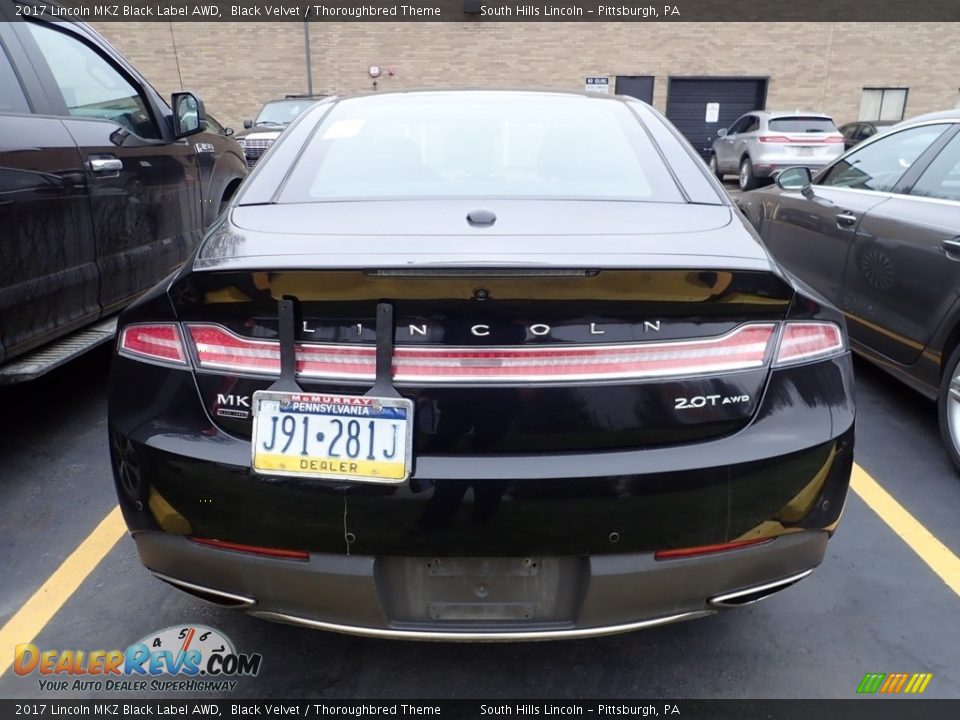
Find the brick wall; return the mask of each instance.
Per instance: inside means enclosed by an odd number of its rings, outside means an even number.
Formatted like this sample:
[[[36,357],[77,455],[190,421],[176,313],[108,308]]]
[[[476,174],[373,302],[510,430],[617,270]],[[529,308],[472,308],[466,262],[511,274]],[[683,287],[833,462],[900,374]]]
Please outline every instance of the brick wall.
[[[310,25],[314,92],[351,93],[372,90],[368,67],[375,64],[384,68],[378,83],[381,90],[432,87],[530,87],[582,89],[585,76],[655,75],[654,104],[664,110],[669,76],[770,76],[767,109],[807,109],[831,113],[839,123],[856,119],[862,87],[909,87],[907,115],[954,107],[959,96],[960,28],[956,24],[930,23],[447,23],[315,23]],[[151,23],[94,23],[98,28],[164,95],[181,88],[197,90],[218,120],[238,128],[243,118],[254,116],[264,100],[307,90],[302,23]]]

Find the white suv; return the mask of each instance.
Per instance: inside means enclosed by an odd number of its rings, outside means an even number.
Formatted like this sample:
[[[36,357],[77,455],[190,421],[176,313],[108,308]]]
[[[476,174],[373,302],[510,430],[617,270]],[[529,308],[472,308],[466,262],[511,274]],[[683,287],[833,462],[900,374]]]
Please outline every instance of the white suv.
[[[802,166],[814,172],[822,168],[844,152],[844,140],[831,117],[819,113],[754,111],[743,115],[727,129],[719,129],[718,137],[713,143],[709,162],[712,171],[721,181],[726,174],[738,173],[740,190],[749,190],[756,187],[760,178],[768,178],[789,167]]]

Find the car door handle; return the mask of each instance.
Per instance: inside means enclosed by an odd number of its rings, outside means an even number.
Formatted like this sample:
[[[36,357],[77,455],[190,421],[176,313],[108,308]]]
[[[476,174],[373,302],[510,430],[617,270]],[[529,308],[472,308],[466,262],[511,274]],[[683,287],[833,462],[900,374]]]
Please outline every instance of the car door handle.
[[[857,223],[857,218],[853,213],[843,212],[836,215],[836,222],[838,226],[848,228],[853,226]]]
[[[946,252],[949,259],[957,261],[960,261],[960,238],[956,239],[946,240],[942,242],[942,247]]]
[[[105,157],[97,157],[88,159],[88,167],[93,174],[100,176],[116,175],[123,170],[123,163],[120,159],[110,156]]]

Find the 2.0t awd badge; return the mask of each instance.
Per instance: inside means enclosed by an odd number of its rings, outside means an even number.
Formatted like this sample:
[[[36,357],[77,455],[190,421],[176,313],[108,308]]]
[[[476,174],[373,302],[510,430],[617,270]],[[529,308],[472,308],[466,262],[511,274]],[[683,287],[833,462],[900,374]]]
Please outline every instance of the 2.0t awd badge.
[[[747,403],[750,401],[750,396],[745,394],[740,395],[724,396],[717,394],[686,397],[681,397],[673,399],[675,404],[674,409],[681,410],[694,409],[706,407],[715,407],[721,405],[729,405]]]

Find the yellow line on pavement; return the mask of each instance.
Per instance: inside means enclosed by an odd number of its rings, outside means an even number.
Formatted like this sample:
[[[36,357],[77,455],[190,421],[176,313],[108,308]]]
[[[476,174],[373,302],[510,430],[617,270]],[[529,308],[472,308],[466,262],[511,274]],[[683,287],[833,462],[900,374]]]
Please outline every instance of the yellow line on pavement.
[[[955,554],[914,517],[860,466],[855,464],[851,478],[851,487],[856,493],[956,594],[960,596],[960,558]]]
[[[13,661],[14,649],[17,644],[32,642],[56,613],[67,601],[126,531],[119,507],[115,507],[65,560],[43,584],[0,629],[0,677],[8,670]]]
[[[36,637],[114,546],[126,530],[119,507],[115,507],[65,560],[44,583],[0,629],[0,677],[12,666],[14,647],[19,644],[33,641]],[[861,467],[854,464],[850,487],[956,594],[960,596],[960,559],[917,520]]]

